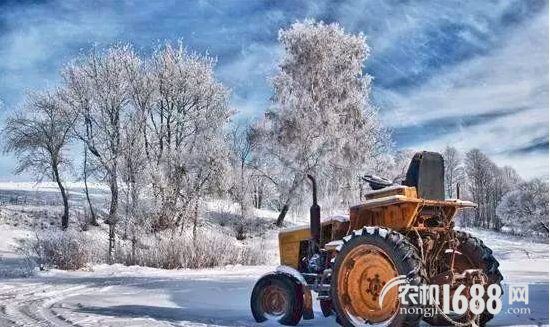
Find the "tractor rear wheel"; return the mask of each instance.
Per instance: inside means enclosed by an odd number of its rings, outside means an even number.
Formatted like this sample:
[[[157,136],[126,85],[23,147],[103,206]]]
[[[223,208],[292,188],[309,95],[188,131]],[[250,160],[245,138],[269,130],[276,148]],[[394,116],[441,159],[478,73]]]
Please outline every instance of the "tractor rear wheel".
[[[299,285],[289,277],[283,274],[273,273],[260,278],[254,287],[251,297],[251,309],[256,322],[260,323],[269,320],[275,320],[284,325],[294,326],[298,324],[301,319],[303,312],[303,296]]]
[[[467,269],[482,269],[483,273],[488,277],[487,287],[492,284],[496,284],[500,286],[503,277],[498,268],[499,264],[493,255],[491,250],[479,239],[465,232],[459,231],[455,231],[456,237],[459,241],[457,249],[457,255],[455,255],[454,268],[455,272],[460,273]],[[451,323],[441,314],[437,314],[432,317],[427,317],[423,319],[433,326],[447,326]],[[487,322],[493,318],[493,315],[486,310],[479,315],[479,325],[484,327]],[[472,316],[471,312],[466,312],[466,314],[455,317],[451,315],[449,317],[454,321],[460,323],[466,323]],[[444,254],[440,256],[441,260],[451,261],[450,256]]]
[[[338,317],[337,321],[344,326],[361,326],[367,324],[380,324],[392,326],[416,326],[422,317],[419,307],[411,304],[401,304],[398,295],[398,287],[394,286],[384,296],[380,307],[380,298],[383,287],[391,280],[400,276],[405,276],[409,285],[418,286],[425,282],[425,271],[417,249],[401,233],[378,227],[365,227],[345,237],[344,242],[333,262],[331,293],[334,309]]]

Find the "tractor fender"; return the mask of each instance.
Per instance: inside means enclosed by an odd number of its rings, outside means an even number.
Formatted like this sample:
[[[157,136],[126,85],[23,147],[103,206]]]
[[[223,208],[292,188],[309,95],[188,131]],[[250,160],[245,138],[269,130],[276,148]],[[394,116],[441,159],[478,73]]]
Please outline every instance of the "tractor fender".
[[[314,315],[312,307],[312,296],[311,291],[306,281],[300,272],[293,268],[285,265],[281,265],[276,268],[276,273],[286,275],[300,285],[302,293],[303,299],[303,320],[309,320],[314,318]]]

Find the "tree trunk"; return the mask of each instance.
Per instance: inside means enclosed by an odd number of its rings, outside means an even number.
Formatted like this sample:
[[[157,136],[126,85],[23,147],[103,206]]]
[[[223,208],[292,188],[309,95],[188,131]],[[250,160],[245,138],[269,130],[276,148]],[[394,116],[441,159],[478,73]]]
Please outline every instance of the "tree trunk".
[[[193,212],[193,229],[192,231],[193,243],[196,244],[197,237],[198,219],[198,214],[199,200],[198,198],[195,202]]]
[[[253,200],[253,206],[257,209],[261,209],[262,205],[263,195],[263,190],[261,186],[256,183],[253,184],[254,189]]]
[[[277,219],[276,226],[278,227],[282,227],[284,219],[288,211],[289,207],[289,205],[287,204],[285,204],[282,209]]]
[[[112,257],[115,244],[115,225],[117,221],[118,199],[118,186],[117,179],[116,170],[111,173],[110,180],[111,200],[109,212],[109,222],[108,220],[109,226],[109,260],[111,264],[114,257]]]
[[[62,196],[64,208],[64,213],[61,220],[62,230],[66,230],[68,228],[69,214],[69,208],[68,197],[67,195],[64,187],[61,180],[58,169],[57,164],[53,164],[53,169],[54,177],[59,188]]]
[[[363,199],[364,190],[363,189],[364,182],[362,178],[363,177],[359,177],[359,201],[360,203]]]
[[[91,225],[95,226],[99,226],[91,201],[89,194],[89,191],[87,181],[87,150],[88,152],[87,147],[85,147],[84,160],[84,178],[85,192],[90,212],[91,216]]]
[[[109,226],[109,250],[108,254],[109,258],[109,264],[113,264],[114,263],[113,258],[113,253],[115,245],[115,227],[113,222],[111,221],[108,222]]]
[[[260,209],[262,208],[263,194],[263,188],[261,188],[258,190],[257,207],[255,208]]]
[[[132,260],[132,264],[135,265],[136,263],[136,249],[137,239],[134,231],[134,235],[132,236],[131,245],[132,245],[131,250],[132,254],[131,252],[132,257],[131,260]]]

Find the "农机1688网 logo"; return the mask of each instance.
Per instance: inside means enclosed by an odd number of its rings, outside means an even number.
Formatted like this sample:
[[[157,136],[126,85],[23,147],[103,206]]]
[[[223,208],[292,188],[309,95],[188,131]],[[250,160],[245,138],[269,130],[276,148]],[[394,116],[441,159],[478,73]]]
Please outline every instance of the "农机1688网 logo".
[[[385,295],[394,287],[398,287],[398,296],[402,305],[414,305],[436,307],[438,311],[447,314],[453,312],[456,314],[462,314],[469,311],[475,314],[480,314],[485,310],[492,314],[498,314],[502,309],[502,302],[500,298],[502,294],[502,290],[500,286],[496,284],[491,284],[486,287],[480,284],[472,284],[467,291],[466,285],[460,285],[452,290],[448,284],[438,285],[410,285],[405,275],[401,275],[388,281],[382,289],[380,294],[379,301],[380,308],[382,308]],[[509,300],[509,304],[516,302],[523,302],[528,305],[528,285],[510,285]],[[409,308],[403,307],[405,310],[410,309],[415,310],[415,308]]]

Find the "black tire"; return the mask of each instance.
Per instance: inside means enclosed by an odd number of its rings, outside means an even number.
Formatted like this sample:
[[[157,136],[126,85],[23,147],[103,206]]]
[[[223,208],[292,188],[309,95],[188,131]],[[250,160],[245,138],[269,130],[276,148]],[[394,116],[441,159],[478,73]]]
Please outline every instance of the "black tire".
[[[332,315],[333,311],[333,307],[332,300],[322,299],[324,300],[320,300],[320,306],[324,317],[328,317]]]
[[[298,324],[301,319],[303,312],[303,297],[300,285],[290,277],[284,274],[276,273],[272,273],[261,278],[254,287],[251,297],[251,310],[255,320],[259,323],[263,322],[271,318],[275,318],[282,325],[294,326]],[[273,299],[265,299],[266,295],[272,297],[271,292],[266,292],[266,290],[276,289],[277,297],[276,301],[281,300],[285,301],[278,315],[273,315],[266,306],[267,301],[272,303]]]
[[[338,296],[338,280],[343,260],[350,251],[360,245],[368,244],[373,245],[382,250],[387,257],[391,258],[393,264],[399,275],[405,275],[409,280],[410,285],[418,286],[425,283],[425,270],[416,247],[411,244],[406,237],[399,233],[385,228],[375,227],[365,227],[360,230],[355,231],[344,239],[344,244],[341,248],[333,261],[333,267],[331,287],[331,294],[334,310],[337,315],[337,322],[346,327],[357,326],[347,314],[345,309]],[[417,326],[422,317],[420,310],[415,309],[413,314],[401,314],[400,309],[405,307],[408,308],[416,308],[420,306],[410,304],[406,306],[400,304],[393,316],[382,323],[387,326]]]
[[[502,290],[501,283],[503,277],[498,268],[499,267],[499,263],[493,255],[492,250],[485,245],[481,240],[468,233],[460,231],[455,231],[456,236],[460,243],[457,249],[460,252],[468,258],[477,269],[482,269],[488,278],[488,285],[493,284],[498,284]],[[435,315],[432,317],[425,317],[424,320],[434,326],[448,326],[449,322],[441,315]],[[479,319],[480,326],[484,326],[495,316],[486,310],[480,314]],[[464,319],[458,319],[459,322],[464,322]]]

